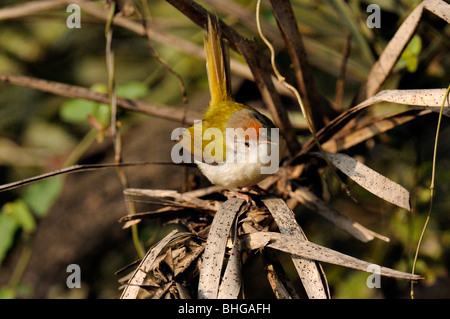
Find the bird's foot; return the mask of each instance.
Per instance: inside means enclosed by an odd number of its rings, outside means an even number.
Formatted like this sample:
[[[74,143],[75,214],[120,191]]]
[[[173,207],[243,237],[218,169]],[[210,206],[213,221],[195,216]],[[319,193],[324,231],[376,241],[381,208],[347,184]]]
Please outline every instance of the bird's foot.
[[[257,206],[256,205],[255,201],[251,198],[250,194],[237,191],[231,191],[226,195],[227,199],[235,198],[239,198],[244,200],[249,204],[253,206]]]
[[[252,196],[251,192],[256,193],[256,195],[267,194],[267,191],[256,185],[248,187],[244,187],[239,190],[232,190],[226,195],[227,199],[234,198],[240,198],[245,200],[245,201],[253,206],[256,206],[256,202],[252,199],[251,194]]]

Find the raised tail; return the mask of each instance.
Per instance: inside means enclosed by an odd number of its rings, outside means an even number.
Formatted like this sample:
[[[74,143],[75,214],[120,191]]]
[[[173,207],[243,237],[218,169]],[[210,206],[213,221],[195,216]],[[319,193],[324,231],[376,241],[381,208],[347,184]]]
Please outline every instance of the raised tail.
[[[219,102],[232,99],[231,94],[230,65],[229,51],[227,43],[224,39],[221,38],[218,24],[212,22],[210,16],[208,16],[208,24],[205,39],[205,48],[207,72],[208,76],[211,99],[210,105],[214,105]]]

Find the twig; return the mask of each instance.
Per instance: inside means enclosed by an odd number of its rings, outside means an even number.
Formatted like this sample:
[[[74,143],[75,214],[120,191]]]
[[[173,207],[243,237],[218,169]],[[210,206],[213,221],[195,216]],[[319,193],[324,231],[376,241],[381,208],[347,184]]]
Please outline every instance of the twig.
[[[161,31],[156,28],[149,25],[145,27],[140,23],[125,17],[116,15],[113,19],[112,23],[142,36],[146,36],[146,32],[151,36],[152,40],[172,47],[191,56],[201,59],[205,59],[204,51],[203,47],[189,41]],[[50,1],[36,1],[12,7],[8,7],[0,9],[0,20],[13,19],[35,14],[41,11],[59,8],[69,4],[75,4],[79,5],[83,12],[88,14],[97,19],[102,21],[106,21],[107,15],[101,8],[91,2],[80,0],[54,0]],[[230,67],[233,73],[253,82],[254,78],[248,66],[232,58]],[[275,86],[280,93],[286,95],[291,95],[290,91],[285,89],[285,87],[275,83]]]
[[[0,73],[0,81],[20,86],[27,87],[71,98],[80,98],[107,104],[109,103],[109,98],[108,94],[99,93],[84,87],[66,84],[58,82],[50,81],[22,75]],[[131,100],[126,98],[116,97],[116,101],[117,105],[125,109],[169,120],[178,121],[182,121],[185,111],[179,108],[151,103],[144,101]],[[186,115],[185,121],[190,124],[194,123],[194,120],[201,118],[201,114],[194,111],[188,111]]]
[[[109,8],[109,16],[105,27],[106,47],[106,61],[108,77],[108,87],[109,101],[111,109],[111,129],[115,153],[114,159],[117,164],[122,163],[122,146],[120,134],[117,124],[117,99],[115,89],[115,78],[114,55],[112,48],[112,43],[113,33],[112,22],[115,12],[115,0],[111,0],[106,7]],[[134,245],[138,255],[141,259],[144,256],[145,252],[144,248],[139,238],[137,225],[135,223],[132,227],[132,236]],[[124,170],[119,166],[117,169],[117,173],[123,189],[128,189],[128,179]],[[134,202],[131,195],[125,195],[125,200],[129,214],[132,215],[136,213]]]
[[[5,191],[11,190],[16,188],[30,184],[47,178],[60,175],[73,173],[81,171],[85,171],[101,169],[103,167],[99,167],[96,165],[92,167],[84,165],[75,165],[69,167],[43,174],[22,180],[6,184],[0,185],[0,192]]]
[[[126,167],[148,165],[175,165],[179,166],[184,164],[175,164],[172,162],[159,162],[148,161],[144,162],[140,162],[118,163],[94,164],[74,165],[58,170],[46,173],[29,178],[14,182],[6,184],[0,185],[0,192],[5,191],[11,190],[16,188],[30,184],[43,180],[47,178],[66,174],[70,174],[80,172],[90,171],[94,171],[102,169],[107,169],[121,167]]]
[[[437,149],[439,134],[442,118],[443,110],[447,100],[448,100],[450,89],[450,85],[449,85],[442,103],[441,109],[439,115],[438,122],[436,130],[435,141],[433,155],[432,173],[430,187],[430,201],[428,214],[419,239],[414,258],[412,269],[413,276],[415,272],[415,268],[421,244],[426,230],[430,219],[433,206],[434,193],[435,181],[435,173],[436,165]],[[413,282],[411,282],[411,289],[410,294],[412,299],[414,299],[414,295]]]
[[[52,1],[34,1],[28,2],[11,7],[1,8],[0,11],[0,21],[4,20],[13,19],[33,14],[40,11],[50,10],[60,8],[66,5],[66,1],[50,0]]]
[[[17,293],[17,289],[22,279],[29,262],[33,249],[33,238],[30,233],[25,233],[24,240],[24,246],[20,254],[20,256],[8,283],[8,287],[16,294]]]

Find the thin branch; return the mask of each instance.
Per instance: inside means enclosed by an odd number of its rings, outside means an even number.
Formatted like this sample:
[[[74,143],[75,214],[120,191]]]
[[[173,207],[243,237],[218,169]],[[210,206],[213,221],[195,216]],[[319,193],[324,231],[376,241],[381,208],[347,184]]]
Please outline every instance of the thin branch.
[[[67,1],[50,0],[52,1],[34,1],[28,2],[14,6],[10,7],[0,8],[0,21],[4,20],[13,19],[37,13],[37,12],[42,11],[57,9],[65,6]]]
[[[108,104],[109,100],[108,94],[100,93],[83,87],[45,80],[27,76],[10,74],[4,73],[0,73],[0,82],[3,82],[25,87],[36,89],[42,91],[51,93],[62,96],[73,98],[79,98],[98,102]],[[151,103],[143,101],[132,100],[124,98],[116,97],[117,105],[125,109],[154,116],[160,118],[181,122],[184,116],[184,109]],[[194,123],[194,120],[201,118],[201,114],[194,111],[188,111],[186,115],[185,121],[190,124]]]
[[[122,142],[120,133],[117,122],[117,99],[115,87],[115,72],[114,53],[112,49],[113,30],[112,23],[115,14],[116,6],[115,0],[106,3],[106,9],[109,10],[109,13],[105,28],[106,45],[105,52],[108,80],[108,86],[109,104],[111,108],[111,129],[115,155],[114,159],[117,164],[122,163]],[[145,254],[145,250],[143,245],[139,238],[137,223],[131,226],[133,242],[137,253],[141,259]],[[128,188],[128,178],[126,173],[123,168],[119,166],[116,170],[122,186],[123,190]],[[132,215],[136,213],[134,201],[131,195],[124,195],[127,209],[129,214]]]
[[[176,164],[172,162],[159,162],[148,161],[144,162],[139,162],[117,163],[95,164],[74,165],[58,170],[46,173],[22,180],[6,184],[0,185],[0,192],[11,190],[20,187],[34,183],[51,177],[68,174],[79,173],[77,172],[95,171],[103,169],[108,169],[120,167],[126,167],[148,165],[167,165],[184,166],[186,165],[191,166],[188,164]]]

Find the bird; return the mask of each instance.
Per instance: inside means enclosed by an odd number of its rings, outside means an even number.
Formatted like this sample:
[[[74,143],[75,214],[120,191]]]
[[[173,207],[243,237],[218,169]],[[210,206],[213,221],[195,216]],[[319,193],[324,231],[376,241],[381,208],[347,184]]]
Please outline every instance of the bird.
[[[208,16],[204,45],[206,60],[206,67],[211,98],[201,120],[197,121],[183,131],[181,142],[183,148],[192,155],[197,166],[211,183],[229,189],[233,196],[241,192],[259,188],[257,184],[277,171],[286,143],[279,133],[278,129],[269,118],[250,106],[235,101],[232,95],[229,50],[226,40],[221,37],[218,22],[212,22],[212,18]]]

